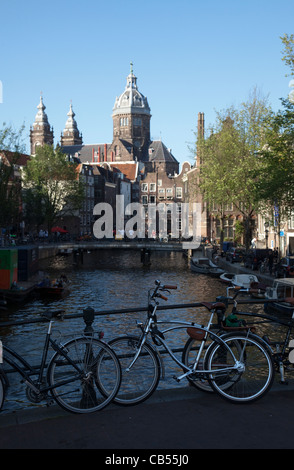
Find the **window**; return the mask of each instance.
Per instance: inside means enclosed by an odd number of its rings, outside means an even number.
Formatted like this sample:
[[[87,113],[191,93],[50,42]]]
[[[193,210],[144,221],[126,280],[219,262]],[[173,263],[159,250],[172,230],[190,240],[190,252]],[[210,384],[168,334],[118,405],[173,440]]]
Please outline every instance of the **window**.
[[[133,125],[136,126],[141,126],[142,122],[142,119],[140,118],[133,118]]]
[[[288,229],[294,229],[294,212],[291,212],[291,213],[288,220]]]
[[[143,205],[147,205],[148,203],[148,196],[144,195],[142,197],[142,203]]]
[[[173,189],[171,188],[166,188],[166,197],[168,198],[172,198],[173,196]]]
[[[142,192],[148,192],[148,183],[142,183],[141,188]]]
[[[120,118],[120,126],[127,126],[128,124],[128,118]]]
[[[181,199],[182,197],[182,187],[177,187],[176,190],[176,198],[177,198]]]
[[[162,185],[162,180],[160,179],[158,179],[157,183],[160,188]]]
[[[149,187],[150,191],[151,192],[155,192],[156,190],[156,184],[154,183],[150,183],[150,189]]]
[[[159,189],[158,191],[158,195],[160,199],[164,198],[165,196],[165,189]]]
[[[149,199],[150,203],[154,204],[155,202],[156,204],[156,197],[154,195],[150,195]]]

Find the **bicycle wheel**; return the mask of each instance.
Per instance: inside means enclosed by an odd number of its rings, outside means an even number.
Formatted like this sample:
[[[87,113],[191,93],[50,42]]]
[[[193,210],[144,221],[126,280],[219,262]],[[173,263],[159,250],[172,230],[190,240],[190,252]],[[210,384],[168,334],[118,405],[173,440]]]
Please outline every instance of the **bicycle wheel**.
[[[214,393],[214,390],[210,384],[208,380],[207,374],[200,372],[205,369],[206,354],[208,350],[209,345],[211,345],[211,341],[214,341],[208,338],[206,342],[205,348],[203,351],[196,369],[197,373],[187,376],[187,380],[188,380],[190,384],[199,390],[210,393]],[[183,350],[182,357],[182,362],[189,367],[192,367],[197,357],[199,350],[200,345],[200,341],[193,338],[189,338],[186,343]],[[224,379],[222,386],[222,388],[228,387],[231,385],[226,383]],[[240,343],[236,342],[235,348],[241,349]],[[219,335],[221,336],[225,334],[224,332],[218,331]]]
[[[69,341],[62,346],[66,356],[57,351],[52,358],[48,367],[47,380],[50,387],[53,387],[51,391],[54,398],[59,405],[68,411],[75,413],[88,413],[100,410],[110,403],[118,392],[121,380],[121,371],[120,364],[115,354],[109,346],[103,342],[97,339],[89,337],[80,337]]]
[[[158,355],[148,343],[145,343],[139,356],[129,371],[126,370],[135,355],[140,339],[135,336],[126,336],[116,338],[110,341],[109,344],[116,354],[121,364],[122,374],[122,379],[120,388],[118,393],[114,400],[114,402],[120,405],[135,405],[144,401],[149,398],[156,389],[160,379],[161,371],[161,367]]]
[[[204,368],[204,361],[205,363],[204,357],[207,350],[204,350],[198,364],[197,369],[196,369],[199,373],[187,376],[187,380],[188,380],[190,384],[199,390],[211,393],[215,391],[210,385],[205,374],[201,374],[201,372]],[[196,359],[198,353],[200,345],[200,341],[196,340],[193,338],[189,338],[186,343],[183,350],[182,357],[182,362],[189,367],[192,367]],[[186,372],[186,370],[183,371]]]
[[[0,373],[0,411],[1,411],[5,397],[5,383],[4,379]]]
[[[224,398],[235,403],[249,403],[261,398],[269,391],[274,379],[274,369],[272,356],[271,352],[258,336],[252,334],[234,333],[230,333],[221,337],[225,344],[218,342],[213,342],[206,354],[205,369],[214,371],[207,376],[211,387]]]

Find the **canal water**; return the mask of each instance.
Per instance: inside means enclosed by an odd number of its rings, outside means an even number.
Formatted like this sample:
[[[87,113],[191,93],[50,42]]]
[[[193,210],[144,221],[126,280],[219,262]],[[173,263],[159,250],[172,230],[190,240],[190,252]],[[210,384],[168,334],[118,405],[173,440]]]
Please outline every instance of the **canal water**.
[[[27,304],[4,311],[0,311],[1,321],[14,321],[35,319],[47,310],[64,309],[65,315],[82,313],[88,306],[97,311],[143,307],[147,306],[147,292],[158,278],[162,283],[177,285],[177,290],[172,290],[167,303],[162,300],[162,304],[181,304],[215,300],[217,296],[226,294],[225,286],[217,279],[192,272],[189,267],[189,260],[180,253],[152,252],[150,266],[142,266],[140,252],[121,250],[103,250],[84,253],[82,262],[70,256],[57,256],[40,262],[40,271],[54,280],[64,273],[69,281],[69,295],[62,299],[49,301],[35,298]],[[4,343],[21,354],[31,363],[39,365],[44,337],[46,333],[46,323],[34,323],[1,328],[1,338]],[[129,333],[137,333],[136,321],[145,319],[146,312],[112,315],[96,316],[93,326],[95,331],[104,330],[104,339],[108,341],[116,336]],[[21,408],[34,406],[26,399],[25,388],[17,374],[10,374],[11,385],[2,412],[9,412]],[[179,319],[195,321],[202,324],[208,320],[208,315],[204,308],[183,309],[158,311],[158,320],[174,320]],[[83,333],[85,326],[82,318],[54,322],[53,336],[62,341],[70,339],[73,335]],[[168,361],[166,366],[165,379],[160,381],[160,388],[179,386],[172,378],[178,367]],[[168,337],[168,341],[175,345],[179,338],[179,330]],[[182,347],[187,338],[186,332],[181,330]],[[262,305],[254,305],[255,312],[262,310]],[[173,334],[178,338],[172,338]],[[181,386],[187,385],[181,382]]]

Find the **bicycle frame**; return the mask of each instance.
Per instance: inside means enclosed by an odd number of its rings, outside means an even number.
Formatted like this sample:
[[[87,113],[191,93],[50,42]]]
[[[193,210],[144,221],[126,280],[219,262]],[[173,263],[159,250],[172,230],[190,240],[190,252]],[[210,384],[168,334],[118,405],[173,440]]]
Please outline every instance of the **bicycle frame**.
[[[7,353],[20,362],[20,366],[16,361],[5,355],[3,360],[21,375],[26,385],[32,389],[35,393],[40,394],[45,393],[59,386],[61,386],[72,381],[71,379],[55,384],[54,387],[50,386],[42,386],[44,374],[44,369],[45,371],[49,347],[50,344],[54,350],[60,354],[76,369],[79,374],[83,374],[78,366],[71,360],[62,346],[60,347],[51,337],[51,332],[53,321],[50,321],[44,343],[42,357],[40,366],[37,369],[29,364],[28,362],[15,351],[7,346],[3,345],[3,352]],[[8,384],[10,383],[3,368],[2,372]],[[37,382],[34,382],[31,378],[32,375],[37,376]]]
[[[156,304],[144,327],[140,323],[139,325],[142,331],[142,335],[136,353],[128,367],[126,369],[127,373],[132,368],[140,354],[143,346],[147,340],[149,334],[151,334],[154,344],[157,341],[163,346],[174,362],[187,372],[176,378],[177,382],[189,375],[197,373],[197,367],[204,347],[209,334],[215,342],[223,345],[232,356],[235,363],[232,367],[214,369],[213,372],[215,374],[230,370],[238,370],[241,366],[241,362],[237,360],[229,346],[217,334],[212,332],[210,328],[215,313],[214,309],[211,313],[207,326],[204,327],[194,322],[172,321],[157,321],[156,316],[157,304]],[[204,337],[201,342],[198,353],[192,368],[188,367],[184,364],[176,357],[171,349],[163,338],[164,334],[177,329],[182,329],[184,328],[194,328],[198,330],[204,331]],[[161,332],[156,329],[158,324],[178,325],[166,329]],[[212,372],[212,370],[205,370],[201,369],[201,374],[208,374]],[[156,353],[160,354],[158,349]]]

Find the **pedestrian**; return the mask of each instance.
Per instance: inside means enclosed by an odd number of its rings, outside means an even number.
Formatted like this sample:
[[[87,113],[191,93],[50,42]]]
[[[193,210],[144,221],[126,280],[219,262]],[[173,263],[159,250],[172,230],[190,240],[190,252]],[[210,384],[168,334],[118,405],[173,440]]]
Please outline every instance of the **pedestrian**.
[[[269,271],[270,275],[272,275],[273,265],[274,259],[274,255],[272,250],[269,251],[268,259],[268,263]]]

